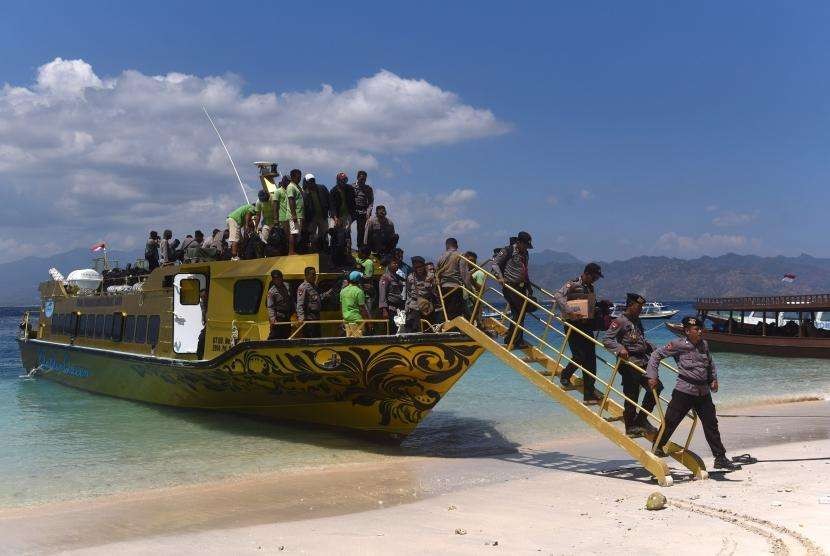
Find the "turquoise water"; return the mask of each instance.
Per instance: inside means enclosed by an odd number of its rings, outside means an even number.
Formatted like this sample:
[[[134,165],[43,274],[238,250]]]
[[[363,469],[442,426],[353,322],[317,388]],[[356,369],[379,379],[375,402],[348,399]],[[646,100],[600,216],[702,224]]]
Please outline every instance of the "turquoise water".
[[[0,473],[0,507],[213,480],[245,474],[267,473],[292,468],[353,462],[376,461],[415,455],[450,457],[503,453],[522,445],[580,433],[584,427],[491,355],[485,354],[401,447],[379,445],[349,435],[294,426],[285,426],[229,415],[171,409],[89,394],[39,379],[24,378],[15,338],[21,310],[0,308]],[[722,405],[830,394],[830,361],[803,359],[777,359],[742,355],[716,354],[722,385],[716,399]],[[674,337],[662,326],[647,334],[654,343],[663,343]],[[683,304],[684,312],[691,312],[690,305]]]

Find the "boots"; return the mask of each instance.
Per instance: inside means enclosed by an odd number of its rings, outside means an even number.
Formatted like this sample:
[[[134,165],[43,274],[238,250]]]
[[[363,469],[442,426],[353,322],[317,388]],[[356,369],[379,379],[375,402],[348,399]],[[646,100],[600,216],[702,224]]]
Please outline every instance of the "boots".
[[[737,464],[730,460],[724,455],[719,457],[715,458],[714,463],[714,469],[723,469],[729,471],[733,471],[742,469],[741,465]]]

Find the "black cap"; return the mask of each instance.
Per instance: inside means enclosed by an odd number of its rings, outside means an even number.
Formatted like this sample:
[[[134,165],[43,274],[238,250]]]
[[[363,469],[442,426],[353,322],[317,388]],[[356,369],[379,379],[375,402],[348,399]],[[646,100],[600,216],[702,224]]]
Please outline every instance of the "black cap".
[[[529,233],[524,231],[520,231],[516,236],[517,240],[522,242],[526,244],[529,249],[533,249],[532,243],[532,239]]]
[[[270,198],[270,197],[269,193],[263,190],[259,190],[258,193],[258,197],[259,201],[264,202],[262,203],[267,202]]]
[[[591,262],[586,265],[584,269],[584,273],[593,275],[597,276],[601,278],[604,277],[602,273],[600,265],[594,262]]]
[[[417,264],[426,264],[424,258],[420,256],[415,256],[411,257],[411,263],[413,266]]]
[[[626,305],[630,305],[634,303],[642,304],[646,303],[644,297],[639,294],[633,293],[626,293]]]
[[[687,316],[682,319],[682,327],[686,328],[694,326],[702,327],[703,323],[701,319],[697,317],[693,316]]]

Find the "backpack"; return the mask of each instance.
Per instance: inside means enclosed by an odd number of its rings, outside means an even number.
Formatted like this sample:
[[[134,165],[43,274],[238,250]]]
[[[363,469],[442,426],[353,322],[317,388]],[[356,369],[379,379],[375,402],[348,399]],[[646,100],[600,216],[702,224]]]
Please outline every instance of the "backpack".
[[[501,272],[504,272],[508,261],[512,258],[513,254],[514,247],[513,245],[509,245],[502,249],[503,250],[499,253],[499,257],[503,253],[507,252],[507,256],[505,257],[503,261],[498,263],[498,266]]]

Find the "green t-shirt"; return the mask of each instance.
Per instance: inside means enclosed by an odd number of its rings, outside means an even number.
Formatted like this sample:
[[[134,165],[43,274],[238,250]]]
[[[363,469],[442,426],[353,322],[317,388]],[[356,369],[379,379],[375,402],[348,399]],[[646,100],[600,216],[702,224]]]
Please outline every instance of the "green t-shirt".
[[[371,257],[363,260],[357,259],[358,264],[359,264],[363,267],[363,271],[364,277],[369,278],[373,277],[374,273],[374,263]]]
[[[471,275],[471,280],[475,286],[474,290],[477,294],[481,286],[485,280],[485,275],[483,270],[477,268]],[[467,298],[473,296],[466,290],[463,291],[463,297]]]
[[[300,190],[297,185],[292,182],[287,185],[285,189],[280,188],[278,193],[279,207],[279,218],[280,222],[285,222],[290,220],[290,213],[289,198],[294,198],[296,206],[296,214],[298,219],[304,219],[304,211],[303,198]]]
[[[240,227],[244,226],[245,214],[249,213],[251,214],[255,214],[257,210],[255,206],[248,204],[241,206],[230,213],[227,217],[234,220]]]
[[[274,213],[273,208],[272,201],[267,201],[263,203],[262,201],[257,201],[256,208],[257,213],[261,213],[261,223],[265,225],[272,226],[274,222]]]
[[[365,303],[365,295],[363,290],[358,285],[350,284],[340,291],[340,298],[343,320],[348,323],[356,323],[362,321],[362,315],[360,309]]]

